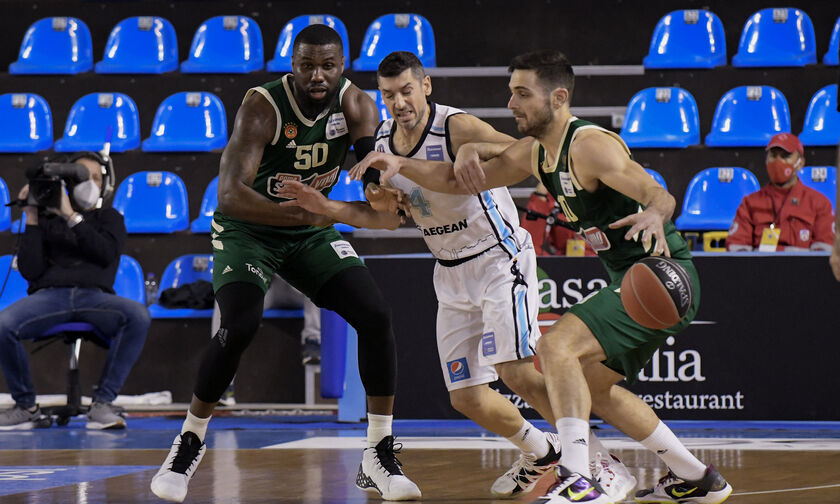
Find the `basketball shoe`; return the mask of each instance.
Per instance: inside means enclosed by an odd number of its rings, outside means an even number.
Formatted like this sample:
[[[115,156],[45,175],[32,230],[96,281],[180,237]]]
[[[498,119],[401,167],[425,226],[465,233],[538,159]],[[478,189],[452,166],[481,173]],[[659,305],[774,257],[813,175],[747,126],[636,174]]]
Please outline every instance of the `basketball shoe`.
[[[151,484],[151,491],[161,499],[172,502],[183,502],[187,494],[189,482],[206,451],[206,444],[201,441],[195,433],[188,431],[175,437],[169,453],[160,469],[153,478]]]
[[[405,476],[401,468],[401,462],[395,457],[402,447],[401,443],[394,444],[394,436],[385,436],[375,447],[365,449],[355,482],[357,487],[364,490],[377,492],[385,500],[391,501],[414,500],[421,498],[421,493],[417,485]]]
[[[669,470],[667,474],[661,478],[655,487],[637,492],[635,500],[640,503],[665,503],[696,504],[719,504],[726,500],[733,490],[728,483],[713,466],[709,464],[703,478],[697,481],[689,481],[678,477]]]
[[[594,480],[597,481],[606,494],[615,502],[623,502],[634,488],[637,482],[636,478],[631,475],[626,467],[618,458],[613,455],[609,454],[605,456],[597,452],[594,459],[590,461],[590,471]]]
[[[496,497],[507,498],[512,498],[532,490],[541,476],[550,470],[556,468],[560,460],[560,442],[556,433],[546,432],[546,436],[549,442],[549,453],[538,460],[534,454],[522,452],[519,458],[508,471],[495,480],[491,488],[491,494]]]
[[[599,504],[614,504],[615,501],[602,490],[596,481],[572,472],[561,465],[557,467],[557,480],[548,490],[546,494],[536,500],[531,504],[568,504],[572,503]]]

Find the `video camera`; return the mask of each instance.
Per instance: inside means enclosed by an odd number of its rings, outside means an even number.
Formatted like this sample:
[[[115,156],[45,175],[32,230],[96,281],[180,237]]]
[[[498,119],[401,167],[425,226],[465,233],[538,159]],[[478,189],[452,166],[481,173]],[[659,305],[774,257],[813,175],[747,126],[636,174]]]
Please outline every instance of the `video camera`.
[[[63,162],[47,162],[26,171],[26,176],[29,181],[29,193],[26,204],[43,208],[60,208],[63,189],[63,185],[74,186],[89,179],[90,173],[85,166],[77,163]]]

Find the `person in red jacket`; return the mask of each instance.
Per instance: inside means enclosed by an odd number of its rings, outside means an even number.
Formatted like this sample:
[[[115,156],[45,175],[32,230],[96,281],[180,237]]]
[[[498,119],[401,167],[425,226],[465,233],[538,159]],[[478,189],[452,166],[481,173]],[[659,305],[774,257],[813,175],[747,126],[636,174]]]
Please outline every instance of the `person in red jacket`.
[[[796,172],[804,165],[804,149],[797,136],[789,133],[781,133],[772,137],[766,148],[766,164],[770,183],[758,191],[745,197],[739,207],[726,241],[728,251],[831,251],[834,238],[834,218],[831,204],[826,196],[800,182]]]
[[[580,246],[585,246],[585,255],[590,256],[598,255],[586,244],[578,233],[555,222],[560,221],[567,222],[565,215],[561,212],[554,212],[556,204],[547,194],[547,189],[542,184],[538,183],[527,204],[527,210],[523,215],[519,225],[531,234],[536,256],[567,255],[567,241],[572,240],[577,240]],[[555,221],[549,224],[546,218],[533,215],[538,214],[546,216],[554,216]],[[529,211],[535,213],[529,215]]]

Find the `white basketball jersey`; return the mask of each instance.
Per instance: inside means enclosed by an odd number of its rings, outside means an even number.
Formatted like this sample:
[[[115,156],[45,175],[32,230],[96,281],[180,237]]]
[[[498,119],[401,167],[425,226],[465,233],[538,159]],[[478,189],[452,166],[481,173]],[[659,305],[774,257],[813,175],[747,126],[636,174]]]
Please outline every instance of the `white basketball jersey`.
[[[520,228],[517,210],[507,188],[496,188],[485,191],[478,195],[459,195],[442,193],[430,190],[399,174],[390,179],[390,184],[404,192],[410,200],[412,218],[423,236],[429,249],[435,257],[445,260],[459,259],[483,252],[491,247],[499,245],[512,257],[523,246],[515,231]],[[419,142],[406,157],[436,161],[454,161],[448,129],[448,118],[464,111],[451,107],[430,103],[430,116]],[[397,129],[392,118],[380,123],[376,133],[376,151],[395,154],[393,148],[393,136]]]

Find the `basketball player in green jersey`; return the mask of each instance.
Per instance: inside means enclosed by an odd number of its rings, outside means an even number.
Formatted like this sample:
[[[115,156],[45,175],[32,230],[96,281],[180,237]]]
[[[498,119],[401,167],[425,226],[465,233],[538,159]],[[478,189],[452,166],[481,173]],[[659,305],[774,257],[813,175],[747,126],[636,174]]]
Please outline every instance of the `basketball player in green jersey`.
[[[240,357],[256,333],[262,317],[263,298],[275,272],[321,307],[335,311],[357,330],[359,341],[359,372],[367,395],[368,417],[367,444],[355,482],[360,488],[374,491],[387,500],[420,499],[419,487],[404,475],[396,458],[391,426],[396,378],[396,353],[389,308],[372,277],[351,246],[324,217],[293,207],[278,205],[284,180],[300,181],[327,194],[339,178],[340,170],[351,143],[360,157],[373,150],[373,135],[380,113],[372,99],[342,76],[344,65],[342,40],[334,30],[323,25],[312,25],[302,30],[294,40],[292,61],[293,73],[248,91],[237,114],[233,134],[220,160],[219,205],[212,223],[212,244],[214,251],[213,285],[221,316],[220,328],[203,353],[188,415],[168,455],[151,484],[152,492],[162,499],[181,503],[186,496],[189,482],[207,449],[204,439],[212,412],[237,370]],[[366,204],[353,204],[348,211],[366,215],[378,227],[397,228],[401,218],[394,212],[380,212]],[[394,207],[394,194],[369,183],[368,198],[380,208]]]

